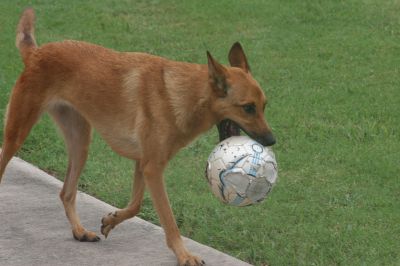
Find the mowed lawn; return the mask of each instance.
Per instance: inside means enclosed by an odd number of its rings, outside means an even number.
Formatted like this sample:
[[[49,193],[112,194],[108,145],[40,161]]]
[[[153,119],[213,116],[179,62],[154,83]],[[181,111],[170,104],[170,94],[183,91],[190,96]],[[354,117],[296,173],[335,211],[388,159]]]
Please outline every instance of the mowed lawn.
[[[270,98],[266,116],[274,131],[278,141],[274,148],[279,165],[279,182],[264,204],[243,208],[224,206],[211,194],[204,178],[206,159],[217,141],[216,129],[212,130],[181,151],[170,164],[165,175],[172,206],[183,235],[256,265],[400,265],[400,1],[355,1],[230,1],[226,0],[146,1],[121,0],[55,1],[46,0],[30,1],[1,0],[0,6],[0,109],[3,116],[11,89],[23,67],[15,44],[15,30],[19,15],[24,6],[34,6],[37,14],[36,38],[39,43],[69,39],[85,40],[122,51],[143,51],[173,59],[206,64],[206,50],[211,51],[215,58],[226,65],[229,48],[236,41],[240,41],[245,49],[254,75]],[[133,163],[112,152],[95,133],[88,161],[80,182],[80,189],[121,209],[129,201]],[[34,128],[18,156],[63,179],[67,162],[63,141],[46,114]],[[147,194],[140,217],[158,224],[158,219]]]

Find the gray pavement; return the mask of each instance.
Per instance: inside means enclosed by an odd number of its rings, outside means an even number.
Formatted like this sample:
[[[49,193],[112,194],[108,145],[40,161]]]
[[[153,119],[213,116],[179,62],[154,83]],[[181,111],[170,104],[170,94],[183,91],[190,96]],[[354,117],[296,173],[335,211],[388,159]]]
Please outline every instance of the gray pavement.
[[[109,238],[96,243],[88,243],[75,241],[72,236],[69,224],[65,216],[62,204],[58,196],[63,183],[32,165],[18,158],[14,158],[8,166],[0,187],[0,265],[14,266],[25,265],[41,266],[72,265],[78,266],[85,265],[107,266],[116,265],[177,265],[176,259],[173,253],[166,247],[163,230],[159,227],[138,218],[131,219],[117,226],[110,234]],[[86,215],[81,215],[82,224],[89,230],[95,231],[100,235],[99,229],[101,217],[116,208],[79,191],[77,200],[78,212]],[[186,238],[184,240],[188,249],[193,253],[200,256],[209,265],[226,265],[243,266],[248,264],[216,250]]]

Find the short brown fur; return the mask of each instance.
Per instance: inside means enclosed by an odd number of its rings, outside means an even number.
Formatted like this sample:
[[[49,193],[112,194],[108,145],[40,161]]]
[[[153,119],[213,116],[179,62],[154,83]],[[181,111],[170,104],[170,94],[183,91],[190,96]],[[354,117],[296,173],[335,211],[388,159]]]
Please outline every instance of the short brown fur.
[[[234,44],[228,56],[233,67],[221,66],[208,52],[208,65],[202,65],[173,61],[143,53],[122,53],[84,42],[66,41],[46,44],[37,48],[34,36],[34,11],[28,8],[23,14],[18,25],[16,44],[20,51],[25,67],[12,92],[6,114],[4,139],[0,160],[0,180],[9,161],[19,148],[42,113],[49,112],[64,136],[69,157],[68,171],[60,196],[72,228],[73,237],[81,241],[97,241],[101,239],[93,232],[87,231],[81,224],[75,209],[75,202],[78,178],[86,160],[91,136],[91,128],[95,128],[116,153],[136,161],[132,199],[126,208],[107,215],[102,219],[101,233],[107,236],[116,225],[138,214],[146,186],[149,190],[166,235],[166,242],[176,255],[180,265],[203,265],[203,261],[190,253],[184,246],[164,188],[163,172],[168,162],[177,152],[200,134],[225,119],[231,119],[250,135],[266,145],[272,145],[274,141],[264,116],[266,98],[258,83],[252,78],[246,57],[239,43]],[[254,113],[245,112],[244,105],[254,105]]]

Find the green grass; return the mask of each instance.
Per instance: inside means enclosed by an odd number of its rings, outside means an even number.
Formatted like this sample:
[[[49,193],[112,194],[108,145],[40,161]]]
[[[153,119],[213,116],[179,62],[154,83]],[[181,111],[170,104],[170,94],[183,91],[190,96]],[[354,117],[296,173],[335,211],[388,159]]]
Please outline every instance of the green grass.
[[[280,168],[280,180],[268,200],[263,204],[246,208],[235,208],[222,205],[211,195],[203,176],[207,156],[218,139],[214,129],[180,152],[170,164],[166,174],[168,190],[179,227],[184,235],[256,265],[400,265],[400,15],[400,1],[280,1],[208,1],[119,1],[115,0],[95,1],[23,1],[1,0],[0,5],[0,109],[3,114],[12,86],[23,67],[14,43],[16,26],[21,9],[29,4],[37,9],[36,37],[39,43],[67,39],[85,40],[119,50],[148,52],[177,60],[206,63],[205,51],[210,50],[216,59],[227,64],[227,53],[231,43],[240,40],[246,51],[254,74],[271,100],[266,115],[279,142],[274,148]],[[80,189],[118,207],[124,207],[129,200],[133,163],[114,154],[95,134],[87,165],[80,181]],[[34,129],[18,155],[61,178],[65,175],[66,159],[63,143],[46,115]],[[140,216],[154,223],[159,223],[147,194]]]

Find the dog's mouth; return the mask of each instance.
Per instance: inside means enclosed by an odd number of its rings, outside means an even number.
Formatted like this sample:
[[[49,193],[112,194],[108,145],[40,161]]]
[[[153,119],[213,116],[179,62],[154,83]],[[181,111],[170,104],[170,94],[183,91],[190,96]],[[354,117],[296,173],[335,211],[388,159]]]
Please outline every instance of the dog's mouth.
[[[219,136],[219,140],[222,141],[232,136],[240,136],[240,129],[239,125],[232,121],[233,120],[226,119],[224,120],[223,120],[217,125]]]
[[[247,135],[260,143],[265,146],[271,146],[275,144],[275,139],[272,133],[269,133],[264,136],[258,136],[254,134],[252,134],[239,125],[233,121],[228,119],[225,119],[220,122],[217,126],[219,134],[219,140],[222,141],[232,136],[240,136],[240,130],[244,131]]]

